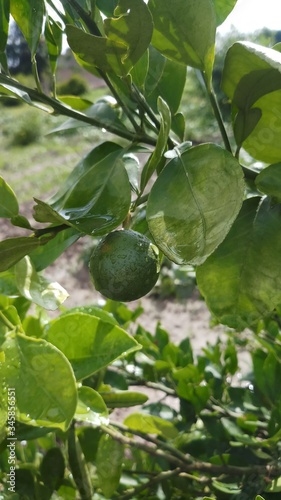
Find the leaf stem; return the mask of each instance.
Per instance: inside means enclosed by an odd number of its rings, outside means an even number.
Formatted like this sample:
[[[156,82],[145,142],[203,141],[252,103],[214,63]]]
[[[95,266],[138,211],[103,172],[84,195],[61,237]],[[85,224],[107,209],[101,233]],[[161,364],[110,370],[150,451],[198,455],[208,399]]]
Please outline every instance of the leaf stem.
[[[80,444],[76,435],[75,430],[75,424],[73,420],[70,428],[68,432],[68,458],[70,469],[72,473],[74,480],[80,495],[80,500],[91,500],[93,492],[84,456],[81,449]]]

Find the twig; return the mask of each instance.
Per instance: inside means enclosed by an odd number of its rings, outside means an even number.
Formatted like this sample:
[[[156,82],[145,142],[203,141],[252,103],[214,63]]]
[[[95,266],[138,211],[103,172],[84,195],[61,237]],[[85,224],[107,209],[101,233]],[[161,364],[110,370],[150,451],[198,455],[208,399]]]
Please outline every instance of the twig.
[[[171,478],[171,477],[179,475],[181,471],[180,468],[174,468],[176,469],[161,472],[157,475],[145,483],[135,488],[133,488],[129,490],[123,495],[119,496],[118,499],[123,500],[127,500],[133,497],[137,494],[147,489],[149,489],[161,482]]]

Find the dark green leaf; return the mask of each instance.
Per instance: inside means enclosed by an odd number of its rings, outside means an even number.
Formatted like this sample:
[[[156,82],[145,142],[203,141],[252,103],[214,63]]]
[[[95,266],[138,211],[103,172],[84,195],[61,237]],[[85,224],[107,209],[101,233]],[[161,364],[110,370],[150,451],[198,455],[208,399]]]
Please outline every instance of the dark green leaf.
[[[57,447],[58,448],[50,448],[44,456],[41,464],[40,469],[41,474],[44,484],[49,488],[51,492],[58,489],[64,477],[65,463],[63,455],[61,450]]]
[[[109,17],[113,17],[114,11],[118,3],[118,0],[96,0],[96,5],[101,11],[105,16]]]
[[[214,4],[208,0],[175,0],[172,2],[169,0],[149,0],[148,5],[153,17],[154,25],[154,30],[152,40],[152,44],[163,54],[167,57],[173,60],[199,69],[206,72],[207,78],[210,81],[214,57],[214,51],[216,28],[216,16]]]
[[[197,269],[197,280],[199,288],[212,312],[221,322],[235,328],[242,329],[257,321],[261,317],[267,315],[281,302],[281,267],[280,263],[281,241],[281,205],[271,205],[270,200],[265,198],[260,204],[260,198],[256,197],[245,201],[238,217],[224,241],[202,266]]]
[[[87,314],[79,313],[73,313],[62,316],[51,323],[47,330],[47,334],[48,340],[64,353],[71,363],[78,380],[88,377],[93,373],[105,367],[115,360],[129,353],[139,349],[140,345],[129,335],[119,327],[103,321],[96,317]]]
[[[34,303],[48,310],[55,310],[65,301],[68,296],[68,292],[56,282],[52,282],[37,273],[31,261],[28,257],[23,257],[15,266],[15,275],[17,287],[21,294],[23,296]]]
[[[224,239],[239,212],[244,197],[244,186],[242,170],[237,160],[228,152],[213,144],[206,144],[186,149],[181,155],[180,150],[174,149],[177,156],[171,159],[154,184],[150,193],[147,206],[147,218],[150,231],[156,243],[165,255],[173,261],[179,264],[189,263],[200,264],[207,258]]]
[[[65,431],[70,424],[75,412],[77,401],[77,391],[73,372],[69,363],[64,355],[52,345],[41,339],[34,339],[18,334],[15,339],[9,338],[4,345],[6,360],[2,367],[8,386],[15,387],[17,398],[17,408],[19,412],[19,420],[34,425],[60,428]]]
[[[130,184],[122,157],[125,150],[116,144],[105,142],[93,150],[83,159],[79,163],[72,172],[58,193],[51,199],[49,205],[41,201],[39,206],[40,212],[36,211],[36,220],[43,222],[48,218],[47,213],[49,210],[51,222],[56,218],[74,227],[78,230],[93,235],[102,235],[119,226],[126,217],[130,208],[131,194]]]
[[[8,185],[2,177],[0,177],[0,217],[6,218],[10,218],[14,217],[18,215],[19,208],[17,199],[15,194],[11,187]]]
[[[113,439],[110,435],[105,434],[100,438],[96,459],[96,470],[100,487],[105,497],[110,499],[118,487],[121,475],[122,468],[122,464],[124,457],[124,445]]]
[[[5,51],[6,44],[8,37],[9,22],[10,6],[10,0],[0,0],[0,65],[1,63],[6,71],[7,67],[7,63]]]
[[[270,196],[279,202],[281,202],[281,163],[278,163],[271,165],[266,168],[260,172],[255,181],[256,185],[261,192],[266,194]]]
[[[45,9],[43,0],[10,0],[10,10],[11,14],[21,30],[29,46],[31,53],[32,59],[35,55],[38,45],[42,31],[42,27],[44,18]]]
[[[70,228],[59,232],[56,237],[52,239],[43,245],[37,248],[31,252],[30,256],[31,260],[35,267],[37,272],[41,271],[46,268],[56,260],[66,249],[77,241],[81,237],[81,233],[76,230],[72,228]]]
[[[16,238],[12,238],[4,240],[0,244],[0,272],[5,271],[11,267],[15,264],[25,256],[29,254],[36,248],[40,246],[40,241],[33,237],[20,237]]]

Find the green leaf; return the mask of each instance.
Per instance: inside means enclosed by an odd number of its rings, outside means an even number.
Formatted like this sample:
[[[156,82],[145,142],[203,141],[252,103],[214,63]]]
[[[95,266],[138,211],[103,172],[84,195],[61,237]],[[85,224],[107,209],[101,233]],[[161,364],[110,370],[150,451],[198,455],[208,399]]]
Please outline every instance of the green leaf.
[[[29,254],[36,248],[40,246],[40,241],[33,237],[19,237],[17,238],[12,238],[4,240],[0,242],[0,272],[6,271],[20,260],[25,256]]]
[[[280,262],[281,240],[281,205],[272,205],[268,198],[260,202],[260,198],[254,197],[245,201],[238,217],[224,241],[197,271],[197,280],[200,291],[205,298],[208,306],[220,322],[234,328],[242,329],[253,324],[260,318],[270,313],[281,301],[281,267]]]
[[[108,408],[124,408],[143,404],[148,401],[148,396],[138,392],[130,391],[103,392],[102,391],[101,395],[105,403]]]
[[[214,4],[216,15],[217,22],[217,26],[221,25],[225,20],[228,16],[235,6],[237,2],[237,0],[212,0]]]
[[[27,42],[30,49],[32,58],[35,56],[38,45],[42,31],[43,20],[44,20],[45,9],[43,0],[10,0],[10,10],[11,14],[18,25],[24,36]]]
[[[57,221],[64,222],[82,232],[92,235],[102,235],[118,227],[126,217],[130,208],[131,194],[130,184],[123,160],[124,149],[113,143],[105,142],[93,150],[78,163],[60,190],[50,201],[48,205],[40,201],[41,212],[36,212],[36,220],[43,222],[49,221],[53,223],[57,216]],[[51,217],[48,217],[48,209]]]
[[[23,296],[34,303],[48,310],[55,310],[65,301],[68,296],[68,294],[64,288],[56,282],[52,282],[37,273],[31,261],[28,257],[25,257],[15,265],[15,275],[17,287],[21,294]]]
[[[176,156],[172,158],[160,174],[153,186],[150,193],[147,206],[147,218],[150,231],[156,243],[164,254],[171,260],[179,264],[191,263],[200,264],[212,253],[225,237],[238,214],[243,200],[244,192],[244,186],[242,170],[237,160],[229,153],[223,149],[213,144],[204,144],[181,151],[174,149]]]
[[[65,461],[61,449],[57,447],[48,449],[44,456],[40,466],[40,470],[41,476],[45,485],[49,488],[51,492],[58,489],[62,482],[64,477],[65,467]]]
[[[248,42],[237,42],[229,49],[225,61],[222,83],[222,88],[232,102],[233,107],[235,136],[239,147],[243,142],[243,147],[255,158],[268,163],[274,163],[280,160],[281,150],[279,135],[281,124],[281,115],[278,111],[281,103],[281,53],[276,50],[267,48]]]
[[[17,199],[15,194],[11,187],[8,185],[2,177],[0,177],[0,217],[7,218],[11,218],[17,216],[19,211],[19,207]]]
[[[77,403],[77,394],[75,380],[70,364],[64,355],[52,345],[44,340],[27,337],[18,333],[15,339],[9,338],[4,345],[6,360],[2,368],[5,375],[7,386],[15,387],[19,420],[34,425],[49,427],[57,427],[65,431],[68,427],[74,415]]]
[[[75,418],[76,420],[90,423],[95,426],[106,425],[109,423],[108,415],[108,411],[105,402],[100,394],[90,387],[83,386],[78,389],[78,402],[75,414]]]
[[[263,193],[270,196],[279,202],[281,202],[281,164],[280,162],[269,166],[260,172],[256,179],[255,178],[255,183],[258,189]]]
[[[171,125],[171,117],[170,110],[166,102],[159,96],[158,101],[158,108],[160,116],[160,130],[158,135],[156,147],[155,147],[154,151],[145,165],[142,171],[141,180],[141,191],[143,191],[149,180],[163,157],[166,147],[169,136]]]
[[[0,0],[0,63],[3,67],[6,72],[7,68],[7,61],[5,51],[7,41],[8,37],[9,24],[10,4],[10,0]]]
[[[66,249],[77,241],[81,237],[81,233],[73,228],[69,228],[59,232],[56,237],[52,239],[43,245],[37,248],[31,252],[30,257],[31,260],[34,265],[37,272],[41,271],[46,268],[56,260]]]
[[[15,278],[13,270],[6,270],[8,271],[1,272],[0,275],[0,293],[7,296],[14,296],[18,295],[18,290],[16,285]]]
[[[185,66],[169,59],[165,59],[165,61],[161,75],[156,85],[152,91],[151,88],[147,97],[148,102],[153,109],[157,112],[157,104],[159,95],[166,102],[170,109],[172,116],[176,113],[179,107],[184,89],[186,78],[186,70]],[[156,72],[156,78],[158,69],[153,67],[153,72]],[[160,63],[160,69],[161,67],[161,61]],[[151,73],[150,78],[151,80]]]
[[[67,25],[65,30],[68,43],[73,52],[83,61],[91,65],[93,65],[105,73],[112,72],[119,76],[123,76],[127,75],[132,67],[131,61],[127,59],[127,46],[120,42],[114,41],[106,37],[96,36],[86,33],[83,30],[71,25]]]
[[[100,440],[96,458],[96,469],[99,485],[103,493],[106,498],[112,498],[113,493],[115,492],[119,484],[122,468],[122,464],[124,457],[124,445],[115,440],[110,435],[103,434]]]
[[[119,0],[118,5],[113,13],[115,17],[106,19],[104,23],[106,36],[111,40],[117,43],[121,43],[127,46],[127,53],[124,58],[125,61],[130,63],[132,68],[145,52],[150,44],[153,30],[153,25],[151,15],[146,4],[141,0],[134,0],[134,3],[129,0]]]
[[[152,40],[152,45],[168,58],[186,65],[191,66],[206,72],[207,78],[210,81],[213,65],[216,28],[216,15],[213,3],[208,0],[175,0],[172,2],[168,0],[149,0],[148,6],[152,14],[154,25],[154,30]]]
[[[178,434],[176,427],[170,422],[163,419],[157,416],[150,415],[139,413],[134,413],[125,418],[124,423],[126,426],[133,430],[140,431],[144,433],[160,435],[167,439],[174,439]]]
[[[143,90],[147,75],[149,66],[149,52],[147,49],[139,60],[134,66],[131,71],[131,76],[134,83],[138,87]]]
[[[97,317],[81,313],[73,313],[60,317],[49,324],[47,331],[47,337],[49,341],[62,351],[72,364],[77,380],[85,378],[123,356],[140,349],[140,345],[129,335],[119,327],[103,321]]]
[[[55,22],[50,16],[46,16],[45,31],[44,33],[47,46],[52,73],[55,74],[56,71],[57,61],[62,49],[62,44],[63,32],[62,28],[59,23]]]

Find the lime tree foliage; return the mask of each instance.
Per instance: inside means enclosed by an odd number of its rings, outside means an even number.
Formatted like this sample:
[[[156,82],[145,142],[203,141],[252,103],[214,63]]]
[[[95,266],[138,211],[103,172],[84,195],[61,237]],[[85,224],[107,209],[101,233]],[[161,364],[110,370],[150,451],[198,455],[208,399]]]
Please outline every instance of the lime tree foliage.
[[[44,191],[34,193],[34,220],[28,220],[21,212],[13,187],[0,177],[0,217],[23,230],[22,235],[7,238],[0,242],[0,380],[1,494],[10,499],[141,499],[279,499],[281,490],[280,440],[281,434],[281,308],[281,62],[280,45],[269,48],[247,41],[233,43],[227,50],[222,73],[221,89],[231,105],[232,129],[224,124],[213,87],[216,29],[235,6],[236,1],[204,0],[59,0],[0,0],[0,92],[50,115],[66,117],[59,130],[93,127],[103,130],[105,139],[86,154],[49,202],[43,201]],[[198,356],[186,337],[176,346],[160,324],[153,333],[140,326],[141,306],[132,311],[123,302],[147,294],[157,279],[161,258],[196,273],[197,286],[216,322],[226,326],[228,337],[211,345],[209,341]],[[41,273],[68,248],[85,235],[101,240],[90,259],[90,272],[98,289],[110,298],[103,307],[82,305],[70,311],[61,307],[68,293]],[[192,144],[189,121],[180,110],[187,69],[195,72],[205,89],[205,97],[212,107],[220,138],[217,143]],[[59,95],[56,90],[56,68],[64,35],[80,66],[103,80],[107,87],[104,98],[91,102],[78,96]],[[15,20],[29,47],[35,82],[30,88],[9,75],[6,50],[10,18]],[[43,91],[35,57],[43,34],[54,84],[50,94]],[[136,406],[121,423],[113,409]],[[239,378],[241,348],[248,357],[243,379]],[[146,387],[157,389],[154,402],[147,401]],[[48,316],[47,310],[60,312]]]

